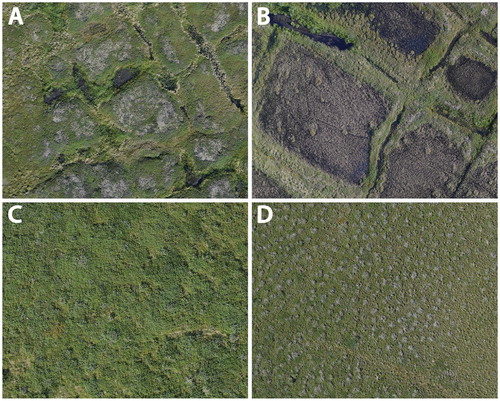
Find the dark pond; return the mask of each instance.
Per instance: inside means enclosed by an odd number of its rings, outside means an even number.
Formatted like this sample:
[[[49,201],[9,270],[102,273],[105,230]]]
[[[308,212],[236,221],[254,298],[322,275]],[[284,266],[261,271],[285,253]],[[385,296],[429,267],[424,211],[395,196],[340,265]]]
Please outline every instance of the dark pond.
[[[277,25],[294,31],[302,34],[310,38],[315,41],[319,42],[331,47],[336,47],[340,50],[346,50],[352,47],[354,45],[352,43],[348,43],[343,39],[335,35],[329,33],[317,34],[313,33],[307,28],[301,25],[294,21],[292,21],[291,17],[281,14],[269,14],[270,22],[273,25]]]

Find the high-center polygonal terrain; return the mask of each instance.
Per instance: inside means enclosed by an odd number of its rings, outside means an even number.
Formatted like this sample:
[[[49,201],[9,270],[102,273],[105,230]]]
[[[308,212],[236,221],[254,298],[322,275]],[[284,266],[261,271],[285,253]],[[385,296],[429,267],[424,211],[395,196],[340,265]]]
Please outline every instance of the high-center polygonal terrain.
[[[387,197],[394,198],[495,198],[497,193],[497,6],[492,3],[463,3],[454,5],[446,3],[261,3],[253,5],[257,21],[257,7],[266,7],[270,12],[268,25],[253,25],[253,167],[254,171],[253,196],[259,198],[288,197],[331,198]]]
[[[260,117],[263,129],[288,148],[300,154],[312,164],[350,183],[359,184],[368,172],[371,130],[383,121],[387,113],[384,99],[366,84],[361,84],[352,77],[301,46],[290,43],[276,56],[280,63],[275,63],[269,75]]]
[[[7,25],[14,5],[6,3],[3,8],[4,30],[4,94],[3,144],[4,154],[4,197],[122,198],[127,197],[246,197],[247,153],[247,6],[241,3],[168,4],[164,3],[31,3],[18,6],[24,23]]]

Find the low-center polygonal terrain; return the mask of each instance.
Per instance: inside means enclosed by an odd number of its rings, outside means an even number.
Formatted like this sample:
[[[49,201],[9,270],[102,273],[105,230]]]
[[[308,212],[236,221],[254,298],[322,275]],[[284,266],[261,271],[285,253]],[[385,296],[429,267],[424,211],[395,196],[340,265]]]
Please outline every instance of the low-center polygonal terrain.
[[[3,117],[4,197],[118,198],[209,197],[245,197],[247,192],[247,9],[245,3],[175,3],[30,3],[19,6],[24,24],[7,25],[14,5],[6,3],[3,8],[4,112]]]
[[[384,197],[395,198],[492,198],[497,197],[497,6],[493,3],[471,3],[454,5],[442,3],[258,3],[255,7],[268,7],[270,24],[253,26],[253,171],[253,196],[259,198],[287,197],[330,198]]]

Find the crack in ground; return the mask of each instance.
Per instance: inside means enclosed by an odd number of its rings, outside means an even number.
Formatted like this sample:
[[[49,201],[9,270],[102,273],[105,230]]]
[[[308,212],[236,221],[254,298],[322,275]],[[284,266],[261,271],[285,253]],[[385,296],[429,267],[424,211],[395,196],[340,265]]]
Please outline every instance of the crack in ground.
[[[453,197],[455,198],[457,194],[464,182],[469,172],[476,160],[480,157],[483,152],[484,147],[488,142],[487,140],[483,140],[483,142],[481,145],[480,149],[477,153],[477,155],[470,160],[463,173],[453,193]],[[498,112],[492,120],[488,127],[488,133],[491,133],[493,129],[494,124],[497,120]]]
[[[466,122],[467,121],[450,116],[446,109],[438,107],[428,109],[432,112],[435,113],[439,116],[467,130],[472,133],[480,135],[482,137],[488,136],[490,127],[486,130],[477,129]],[[491,127],[496,118],[496,114],[492,121],[490,124]]]
[[[463,173],[459,180],[457,185],[454,190],[451,197],[456,198],[457,194],[464,182],[475,161],[477,160],[482,153],[484,147],[487,142],[488,141],[483,141],[483,142],[479,151],[475,157],[471,159],[465,168]]]
[[[153,47],[152,43],[148,40],[144,32],[141,28],[138,23],[133,24],[133,26],[136,31],[144,42],[148,45],[149,54],[149,58],[150,60],[154,60]]]
[[[462,30],[455,35],[455,36],[448,46],[447,50],[443,56],[437,64],[429,70],[429,75],[431,74],[438,69],[443,66],[446,60],[456,44],[463,34]]]
[[[213,44],[207,41],[194,25],[186,21],[181,20],[181,24],[185,27],[185,31],[196,45],[199,53],[209,61],[215,76],[219,84],[231,102],[242,112],[245,111],[240,99],[235,98],[230,87],[227,83],[227,76],[222,68],[213,48]],[[183,15],[182,10],[179,14]]]
[[[489,33],[484,31],[480,31],[482,36],[487,42],[495,47],[497,47],[497,40]]]
[[[375,68],[386,76],[393,82],[397,84],[399,84],[398,80],[393,77],[383,69],[376,64],[370,59],[366,57],[366,60]]]
[[[397,127],[400,123],[403,115],[405,111],[405,105],[402,109],[398,114],[396,118],[392,123],[388,134],[381,146],[379,153],[379,157],[377,161],[376,172],[376,176],[374,182],[372,186],[368,191],[368,198],[374,190],[377,185],[381,175],[381,172],[384,160],[385,149],[389,141],[392,137]]]
[[[444,3],[447,8],[453,13],[457,15],[461,21],[464,21],[464,19],[462,15],[456,8],[452,3]]]

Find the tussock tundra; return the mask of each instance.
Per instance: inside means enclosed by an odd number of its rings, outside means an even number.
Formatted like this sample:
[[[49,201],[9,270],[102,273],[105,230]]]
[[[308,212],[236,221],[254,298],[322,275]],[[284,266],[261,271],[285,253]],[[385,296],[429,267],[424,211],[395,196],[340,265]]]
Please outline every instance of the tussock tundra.
[[[399,204],[283,204],[271,204],[274,218],[267,224],[255,224],[253,235],[253,396],[260,398],[351,398],[412,398],[496,398],[497,391],[497,205],[493,203]]]

